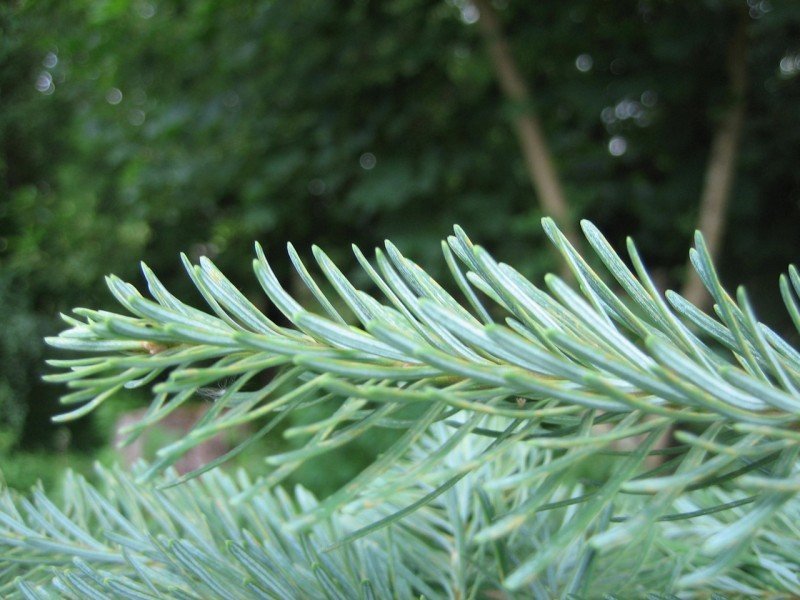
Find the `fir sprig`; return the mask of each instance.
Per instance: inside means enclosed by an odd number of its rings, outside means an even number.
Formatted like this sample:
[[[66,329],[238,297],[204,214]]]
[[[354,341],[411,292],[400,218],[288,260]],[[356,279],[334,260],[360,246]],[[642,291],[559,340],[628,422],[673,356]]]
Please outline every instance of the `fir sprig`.
[[[127,314],[81,309],[64,318],[72,327],[48,342],[59,348],[88,353],[89,357],[50,362],[65,371],[48,377],[74,389],[63,402],[80,405],[61,418],[81,417],[124,387],[152,386],[153,400],[144,418],[129,431],[135,436],[217,381],[228,381],[208,412],[183,439],[164,448],[139,481],[151,480],[195,445],[230,428],[252,423],[255,431],[233,452],[172,483],[190,480],[273,431],[293,412],[320,403],[330,408],[321,420],[286,432],[307,439],[301,448],[266,457],[272,469],[264,478],[233,493],[233,504],[252,501],[313,457],[348,443],[375,427],[403,429],[398,441],[353,481],[322,502],[288,518],[288,525],[299,532],[318,526],[348,507],[392,504],[397,509],[343,535],[332,547],[343,549],[438,503],[473,471],[524,447],[527,456],[474,488],[524,494],[519,503],[491,505],[491,516],[476,527],[475,541],[499,549],[550,510],[567,510],[571,518],[541,546],[522,551],[504,564],[503,586],[518,590],[534,584],[571,549],[581,546],[587,572],[595,557],[651,541],[674,522],[736,512],[736,522],[724,521],[697,545],[702,569],[678,573],[675,588],[702,586],[741,564],[757,533],[783,514],[798,492],[797,460],[800,411],[800,354],[770,328],[757,321],[746,294],[740,289],[735,300],[723,289],[699,234],[691,261],[714,299],[715,316],[707,315],[673,292],[660,295],[632,242],[628,241],[629,268],[592,224],[583,222],[585,236],[611,280],[605,280],[548,219],[544,229],[569,265],[577,287],[551,274],[542,289],[471,242],[459,227],[443,246],[445,260],[465,301],[458,300],[389,242],[369,260],[356,248],[356,257],[380,294],[359,291],[319,248],[312,253],[327,283],[321,286],[290,245],[290,259],[319,308],[305,308],[282,288],[259,245],[253,271],[269,299],[291,325],[286,327],[269,318],[205,257],[195,266],[184,256],[187,272],[209,307],[203,312],[174,297],[145,265],[143,269],[152,300],[113,275],[106,281]],[[609,471],[562,497],[574,470],[602,455]],[[800,278],[793,267],[781,281],[781,292],[791,317],[799,324]],[[392,466],[416,451],[434,426],[443,440],[404,472]],[[678,445],[668,450],[668,461],[655,468],[645,462],[662,435],[673,428]],[[461,444],[473,438],[487,440],[480,452],[461,464],[450,460]],[[388,501],[409,490],[427,490],[403,506]],[[617,443],[628,438],[639,440],[633,449],[620,450]]]

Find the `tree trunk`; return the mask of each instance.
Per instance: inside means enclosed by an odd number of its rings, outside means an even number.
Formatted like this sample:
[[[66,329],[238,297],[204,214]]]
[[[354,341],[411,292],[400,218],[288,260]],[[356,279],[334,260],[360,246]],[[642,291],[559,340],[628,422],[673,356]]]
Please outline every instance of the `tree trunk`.
[[[506,97],[515,107],[514,127],[523,155],[530,179],[544,212],[556,221],[572,244],[580,248],[579,238],[570,216],[568,203],[564,193],[538,118],[533,108],[529,89],[518,68],[494,10],[487,0],[473,0],[479,12],[478,27],[487,47],[500,87]]]
[[[700,204],[697,227],[702,232],[712,258],[716,258],[720,250],[724,234],[727,209],[730,199],[740,141],[745,115],[745,100],[747,80],[746,64],[747,54],[747,24],[749,18],[746,5],[742,5],[735,31],[728,50],[727,61],[730,95],[730,103],[714,134]],[[682,294],[687,300],[704,310],[709,303],[710,297],[690,263]]]

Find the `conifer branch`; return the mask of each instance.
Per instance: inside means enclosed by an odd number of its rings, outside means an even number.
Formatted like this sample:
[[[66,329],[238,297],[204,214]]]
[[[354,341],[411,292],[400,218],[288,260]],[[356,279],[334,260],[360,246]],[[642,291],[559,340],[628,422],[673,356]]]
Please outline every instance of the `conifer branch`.
[[[77,418],[112,398],[120,388],[152,386],[153,399],[146,416],[129,432],[135,436],[217,381],[228,381],[208,412],[183,439],[162,449],[139,481],[152,480],[190,448],[223,431],[249,423],[257,428],[231,455],[274,430],[291,412],[322,403],[329,407],[329,416],[286,433],[308,438],[303,447],[266,457],[272,472],[229,495],[235,507],[265,495],[304,462],[355,439],[374,428],[401,428],[403,433],[394,445],[345,487],[319,503],[287,517],[287,525],[300,535],[346,512],[382,505],[387,511],[350,529],[330,547],[343,550],[429,512],[478,470],[500,464],[478,487],[515,497],[514,503],[491,502],[491,517],[475,525],[475,543],[499,549],[513,542],[521,527],[534,527],[544,513],[570,514],[544,546],[523,549],[504,567],[503,585],[509,589],[531,589],[551,566],[579,546],[587,562],[666,534],[674,521],[717,518],[694,554],[703,567],[676,580],[678,588],[708,585],[735,567],[758,533],[796,506],[800,370],[800,354],[770,328],[757,321],[744,290],[734,298],[723,289],[699,233],[690,259],[714,300],[716,317],[704,313],[673,292],[659,294],[632,242],[628,242],[629,268],[592,224],[582,223],[588,244],[612,279],[606,282],[549,219],[543,227],[573,273],[578,289],[550,275],[543,290],[472,242],[459,227],[443,246],[445,259],[466,302],[459,301],[389,242],[369,260],[356,248],[356,257],[381,294],[380,298],[357,289],[318,247],[313,255],[327,283],[318,282],[290,246],[292,262],[320,308],[302,307],[280,284],[260,247],[256,246],[255,275],[269,299],[291,324],[285,327],[264,315],[207,258],[194,265],[183,257],[189,276],[209,306],[203,312],[172,296],[147,266],[142,266],[152,300],[113,275],[106,281],[125,313],[78,309],[65,319],[72,327],[48,342],[57,348],[87,353],[89,357],[50,361],[64,371],[47,377],[75,389],[63,401],[79,406],[60,418]],[[606,452],[610,471],[576,486],[570,472]],[[780,283],[786,307],[797,324],[800,279],[793,267]],[[652,448],[661,433],[677,425],[677,446],[663,451]],[[615,449],[615,441],[645,435],[645,441],[629,451]],[[453,460],[463,443],[483,443],[467,460]],[[669,460],[652,470],[644,462],[650,452],[663,452]],[[227,456],[170,484],[181,483],[222,462]],[[418,458],[403,470],[394,467],[414,453]],[[741,516],[734,523],[719,516],[733,512]]]

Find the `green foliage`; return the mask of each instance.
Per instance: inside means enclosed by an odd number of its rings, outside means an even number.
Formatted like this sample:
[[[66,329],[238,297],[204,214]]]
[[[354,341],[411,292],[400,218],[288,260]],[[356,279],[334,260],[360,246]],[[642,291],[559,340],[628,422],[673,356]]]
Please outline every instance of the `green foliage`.
[[[259,245],[252,268],[265,293],[291,324],[281,325],[266,316],[207,259],[183,264],[211,312],[182,303],[143,265],[152,300],[113,275],[106,282],[126,314],[83,309],[63,318],[72,326],[49,343],[89,356],[49,361],[64,371],[47,377],[73,388],[62,400],[73,407],[58,420],[84,416],[125,388],[153,387],[151,408],[129,433],[138,435],[210,385],[225,380],[210,410],[185,437],[159,450],[157,461],[140,471],[136,480],[100,471],[110,483],[99,493],[78,479],[67,480],[63,512],[36,492],[32,503],[5,493],[0,534],[10,560],[6,575],[19,577],[15,593],[37,598],[48,594],[199,597],[282,597],[288,588],[309,597],[475,597],[504,590],[512,597],[594,596],[606,592],[635,597],[648,592],[798,593],[797,549],[800,353],[755,317],[745,292],[725,293],[699,234],[691,260],[715,300],[716,318],[701,312],[673,291],[660,295],[629,240],[630,269],[592,224],[583,222],[587,242],[613,281],[605,281],[547,219],[543,227],[571,269],[578,288],[551,274],[543,290],[469,240],[460,228],[442,245],[447,265],[466,300],[460,302],[389,242],[370,263],[357,248],[355,255],[381,296],[358,290],[319,248],[312,253],[326,281],[314,277],[290,245],[290,258],[317,309],[305,308],[282,288]],[[300,489],[292,502],[278,485],[300,466],[374,429],[399,430],[397,441],[347,484],[320,502]],[[280,427],[290,415],[323,405],[331,409],[302,425],[282,430],[284,436],[305,440],[300,448],[266,455],[269,471],[258,481],[204,473]],[[245,423],[253,425],[253,433],[229,455],[183,477],[162,475],[183,453],[206,438]],[[792,267],[780,287],[791,318],[800,326],[800,274]],[[657,450],[658,438],[674,427],[675,445]],[[660,465],[647,464],[655,454],[666,457]],[[616,442],[633,439],[627,450]]]
[[[110,449],[101,450],[95,457],[82,453],[73,452],[13,451],[13,433],[7,430],[0,433],[0,462],[2,466],[0,473],[3,484],[14,490],[27,490],[36,485],[40,485],[51,493],[56,493],[61,489],[64,473],[73,468],[79,472],[91,473],[93,463],[99,460],[110,463],[114,461],[115,457]]]

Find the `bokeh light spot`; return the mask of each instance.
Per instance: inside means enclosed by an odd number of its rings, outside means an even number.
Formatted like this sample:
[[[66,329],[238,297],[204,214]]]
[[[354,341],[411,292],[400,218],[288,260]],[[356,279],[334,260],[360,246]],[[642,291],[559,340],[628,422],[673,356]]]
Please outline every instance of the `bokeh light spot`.
[[[608,150],[611,155],[617,157],[621,156],[625,154],[627,150],[627,141],[624,137],[620,136],[613,136],[609,141],[608,146]]]
[[[591,55],[585,53],[578,56],[575,61],[575,65],[578,70],[583,73],[589,72],[593,66],[593,60]]]
[[[376,158],[374,154],[370,152],[366,152],[359,157],[359,163],[362,168],[366,170],[370,170],[374,168],[376,164]]]
[[[109,90],[105,96],[106,100],[109,104],[116,105],[122,101],[123,95],[120,89],[114,87]]]

